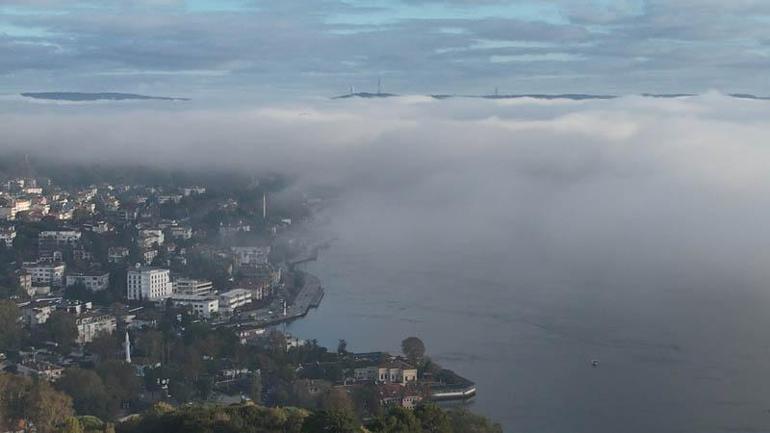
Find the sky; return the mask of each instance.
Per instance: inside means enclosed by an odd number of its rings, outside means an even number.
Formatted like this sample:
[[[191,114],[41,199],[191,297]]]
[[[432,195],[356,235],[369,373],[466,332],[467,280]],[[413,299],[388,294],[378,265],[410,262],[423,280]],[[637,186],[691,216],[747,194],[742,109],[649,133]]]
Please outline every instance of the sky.
[[[616,94],[703,92],[712,90],[770,95],[770,84],[764,72],[770,63],[770,3],[760,0],[474,0],[284,0],[0,0],[0,93],[10,94],[26,91],[123,91],[211,99],[260,101],[332,96],[348,92],[351,86],[360,91],[374,91],[380,78],[385,91],[402,94],[492,94],[497,87],[501,93],[583,93]]]

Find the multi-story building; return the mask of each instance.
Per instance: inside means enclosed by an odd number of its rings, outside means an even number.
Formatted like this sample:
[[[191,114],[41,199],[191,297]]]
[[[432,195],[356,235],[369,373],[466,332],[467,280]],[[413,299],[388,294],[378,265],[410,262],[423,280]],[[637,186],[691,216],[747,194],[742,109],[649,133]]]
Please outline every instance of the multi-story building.
[[[155,301],[165,299],[171,296],[173,292],[173,285],[170,279],[170,271],[167,269],[144,267],[138,267],[127,272],[127,298],[130,300],[138,300]]]
[[[41,257],[51,257],[54,251],[60,251],[63,249],[68,247],[73,248],[80,242],[82,232],[74,230],[59,230],[55,231],[43,231],[38,234],[38,249]]]
[[[100,335],[109,335],[115,332],[117,325],[116,318],[110,314],[95,312],[89,312],[76,318],[76,324],[78,331],[77,343],[81,344],[85,344],[93,341],[94,338]]]
[[[170,298],[174,305],[178,306],[189,307],[195,315],[196,315],[207,319],[213,317],[211,316],[219,311],[219,300],[216,296],[210,295],[196,295],[175,293]]]
[[[64,281],[65,266],[64,263],[58,262],[51,262],[39,261],[37,262],[25,262],[23,265],[23,270],[31,275],[32,284],[37,285],[50,285],[54,287],[61,287]]]
[[[207,295],[213,293],[213,284],[211,281],[180,277],[174,280],[174,293],[190,295]]]
[[[48,319],[56,308],[56,304],[54,300],[47,300],[35,301],[26,303],[20,305],[23,321],[26,326],[33,328],[41,325],[47,322]]]
[[[243,289],[235,289],[219,294],[219,310],[225,313],[231,314],[236,309],[252,302],[252,295],[250,291]]]
[[[88,272],[72,273],[66,276],[66,287],[71,287],[80,284],[89,290],[93,292],[101,291],[107,289],[109,286],[109,279],[110,275],[109,272],[97,271]]]

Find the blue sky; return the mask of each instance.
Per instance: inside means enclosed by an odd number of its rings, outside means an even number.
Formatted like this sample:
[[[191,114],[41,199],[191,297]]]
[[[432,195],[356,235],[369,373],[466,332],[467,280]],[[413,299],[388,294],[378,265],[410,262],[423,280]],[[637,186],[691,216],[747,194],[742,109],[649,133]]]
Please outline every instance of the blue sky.
[[[749,0],[718,1],[714,0],[318,0],[307,1],[217,0],[108,0],[94,1],[35,0],[0,0],[0,93],[36,90],[124,91],[179,94],[186,96],[224,95],[281,98],[303,95],[328,96],[344,92],[350,87],[372,91],[381,76],[386,90],[399,93],[489,93],[496,87],[508,93],[584,92],[589,93],[695,92],[713,90],[770,94],[770,83],[763,76],[770,63],[770,2]]]

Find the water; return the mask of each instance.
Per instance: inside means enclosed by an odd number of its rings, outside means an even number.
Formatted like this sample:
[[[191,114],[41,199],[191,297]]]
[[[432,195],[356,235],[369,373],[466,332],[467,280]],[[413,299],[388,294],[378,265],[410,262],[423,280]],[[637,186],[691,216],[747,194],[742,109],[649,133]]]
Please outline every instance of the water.
[[[695,432],[747,432],[770,431],[770,301],[763,291],[746,288],[725,288],[722,282],[696,287],[670,276],[625,281],[613,278],[576,280],[513,262],[501,252],[493,254],[427,247],[420,252],[377,246],[342,238],[306,268],[320,277],[327,293],[320,308],[288,328],[295,335],[316,339],[333,349],[340,337],[346,339],[350,351],[386,350],[398,353],[401,339],[414,334],[424,340],[431,358],[478,383],[479,394],[468,406],[502,424],[506,432],[542,433]],[[601,360],[598,368],[591,368],[591,359]]]

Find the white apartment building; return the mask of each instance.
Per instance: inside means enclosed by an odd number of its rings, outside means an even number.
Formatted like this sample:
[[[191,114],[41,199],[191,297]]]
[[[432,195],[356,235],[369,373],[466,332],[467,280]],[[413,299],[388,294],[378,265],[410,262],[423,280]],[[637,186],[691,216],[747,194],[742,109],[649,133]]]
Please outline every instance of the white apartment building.
[[[109,278],[110,274],[107,272],[103,272],[99,271],[99,272],[74,273],[66,275],[66,287],[70,287],[81,284],[90,291],[95,292],[104,290],[109,287]]]
[[[210,295],[173,294],[171,300],[175,306],[179,306],[190,307],[195,315],[208,319],[212,317],[212,315],[219,311],[219,300],[216,296]]]
[[[206,280],[202,280],[180,277],[182,278],[176,278],[174,282],[174,293],[190,295],[207,295],[213,292],[213,282]]]
[[[167,269],[144,267],[138,267],[127,272],[127,298],[130,300],[142,300],[155,301],[168,298],[173,294],[173,285],[170,279],[170,271]]]
[[[236,309],[252,302],[252,294],[250,291],[243,289],[235,289],[219,294],[219,310],[225,313],[231,314]]]
[[[32,285],[50,285],[54,287],[61,287],[64,281],[65,265],[59,262],[25,262],[22,267],[25,272],[31,275]]]
[[[85,344],[93,341],[96,336],[103,335],[109,335],[115,332],[117,325],[116,319],[113,315],[102,313],[88,313],[76,318],[76,324],[78,331],[77,343],[81,344]]]

